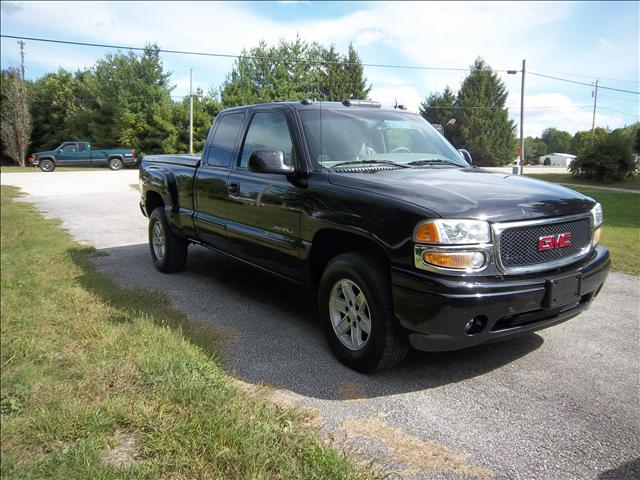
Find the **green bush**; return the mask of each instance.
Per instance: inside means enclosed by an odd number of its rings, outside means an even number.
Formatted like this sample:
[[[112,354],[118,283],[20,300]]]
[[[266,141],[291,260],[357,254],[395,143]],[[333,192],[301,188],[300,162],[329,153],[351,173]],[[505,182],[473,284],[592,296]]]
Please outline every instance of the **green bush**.
[[[633,173],[636,167],[632,153],[632,143],[630,137],[617,132],[612,132],[602,138],[598,138],[594,139],[593,143],[583,149],[569,167],[572,174],[580,176],[584,176],[589,179],[594,179],[608,182],[617,180],[621,180]]]

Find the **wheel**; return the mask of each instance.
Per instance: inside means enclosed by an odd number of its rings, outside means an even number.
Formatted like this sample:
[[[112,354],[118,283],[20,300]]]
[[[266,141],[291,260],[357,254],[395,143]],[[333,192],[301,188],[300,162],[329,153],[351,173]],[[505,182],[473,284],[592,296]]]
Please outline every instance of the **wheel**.
[[[163,206],[154,209],[149,218],[149,229],[148,229],[150,253],[154,264],[157,269],[164,273],[172,273],[182,270],[186,264],[188,245],[187,241],[175,235],[169,227]]]
[[[408,348],[400,342],[393,311],[390,285],[388,272],[383,265],[371,256],[361,253],[346,253],[336,257],[327,266],[320,281],[319,296],[319,310],[324,331],[330,346],[340,361],[350,368],[364,373],[389,367],[400,362],[406,355]]]
[[[48,159],[44,159],[39,162],[39,166],[42,172],[51,172],[55,170],[55,164],[52,160]]]
[[[122,169],[123,165],[123,163],[121,159],[117,158],[113,158],[108,161],[108,165],[109,169],[114,170],[118,170]]]

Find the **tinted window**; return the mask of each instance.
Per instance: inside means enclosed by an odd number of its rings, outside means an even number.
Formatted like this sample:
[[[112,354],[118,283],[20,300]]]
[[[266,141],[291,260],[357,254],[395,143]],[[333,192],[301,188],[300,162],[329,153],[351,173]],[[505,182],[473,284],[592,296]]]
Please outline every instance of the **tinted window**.
[[[252,119],[244,144],[240,161],[240,167],[247,168],[249,158],[252,152],[256,150],[280,150],[284,153],[285,163],[292,166],[293,146],[290,134],[285,117],[280,112],[258,112]]]
[[[77,151],[76,146],[76,144],[67,144],[62,147],[62,151],[67,152],[75,152]]]
[[[236,114],[228,114],[221,118],[215,131],[210,148],[207,153],[207,162],[209,165],[227,167],[230,163],[237,137],[239,133],[244,116],[243,112]]]
[[[87,143],[83,143],[85,142],[77,144],[79,145],[79,151],[82,152],[86,151],[88,150]]]

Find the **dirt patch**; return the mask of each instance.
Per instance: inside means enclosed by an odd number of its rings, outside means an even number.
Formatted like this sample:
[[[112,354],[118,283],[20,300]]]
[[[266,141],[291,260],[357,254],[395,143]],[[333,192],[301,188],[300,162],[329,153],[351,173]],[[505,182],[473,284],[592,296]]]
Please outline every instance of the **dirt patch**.
[[[117,467],[121,467],[129,465],[133,463],[140,462],[139,449],[142,442],[139,437],[131,433],[117,432],[113,435],[112,440],[113,446],[106,449],[103,455],[103,462]]]
[[[347,381],[338,385],[338,394],[342,399],[347,400],[362,400],[367,398],[366,392],[364,386],[355,382]]]
[[[423,440],[412,436],[402,430],[388,425],[378,417],[350,420],[342,422],[335,439],[348,445],[353,444],[355,439],[359,437],[367,437],[382,441],[390,452],[388,457],[380,460],[398,462],[407,466],[403,473],[407,475],[414,474],[427,470],[448,471],[461,475],[486,480],[492,479],[493,475],[490,470],[474,466],[467,463],[469,455],[453,451],[435,442]]]

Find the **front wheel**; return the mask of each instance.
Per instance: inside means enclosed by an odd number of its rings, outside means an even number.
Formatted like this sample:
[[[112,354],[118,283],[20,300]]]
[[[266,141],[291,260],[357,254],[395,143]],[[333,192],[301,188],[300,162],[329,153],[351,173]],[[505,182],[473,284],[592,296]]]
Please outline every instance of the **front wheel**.
[[[43,159],[45,160],[41,160],[39,164],[39,168],[44,172],[51,172],[55,170],[55,165],[53,161],[48,159]]]
[[[321,278],[319,292],[319,309],[324,330],[329,344],[340,361],[350,368],[365,373],[390,367],[400,362],[406,355],[408,348],[400,342],[393,311],[390,285],[387,269],[373,257],[362,253],[348,253],[337,256],[329,263]]]
[[[163,207],[159,207],[154,209],[149,218],[149,226],[148,231],[150,252],[155,268],[164,273],[171,273],[179,271],[183,269],[186,263],[187,258],[188,242],[174,234],[170,228],[166,218],[165,212]]]
[[[122,169],[123,165],[123,163],[121,159],[117,158],[113,158],[108,161],[108,165],[109,169],[113,170],[113,171]]]

